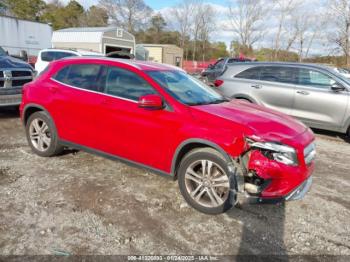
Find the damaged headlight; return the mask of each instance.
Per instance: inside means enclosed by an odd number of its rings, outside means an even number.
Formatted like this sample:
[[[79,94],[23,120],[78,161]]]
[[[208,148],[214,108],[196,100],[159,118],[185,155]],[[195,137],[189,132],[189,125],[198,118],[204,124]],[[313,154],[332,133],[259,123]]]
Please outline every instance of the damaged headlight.
[[[253,148],[260,149],[265,156],[278,162],[288,165],[297,165],[298,163],[296,151],[295,149],[289,146],[281,144],[270,142],[257,142],[249,141],[247,140],[251,148]]]

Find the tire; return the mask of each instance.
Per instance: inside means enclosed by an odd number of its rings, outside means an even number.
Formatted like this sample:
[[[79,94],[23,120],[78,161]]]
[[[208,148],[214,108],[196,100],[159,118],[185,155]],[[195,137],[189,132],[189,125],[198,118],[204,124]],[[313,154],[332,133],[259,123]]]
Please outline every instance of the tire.
[[[217,151],[211,148],[199,148],[191,151],[183,158],[180,164],[177,175],[178,175],[178,182],[181,193],[189,205],[202,213],[211,214],[219,214],[224,212],[231,208],[232,208],[232,192],[230,189],[230,182],[228,166],[223,156]],[[205,167],[206,172],[204,172],[207,175],[203,175],[203,163]],[[209,163],[211,163],[211,172],[208,172]],[[220,202],[216,196],[218,196],[221,200]],[[220,181],[221,186],[217,185]],[[215,180],[221,179],[219,181],[213,181]],[[191,172],[194,171],[195,175]],[[213,187],[214,183],[216,186]]]
[[[29,118],[26,124],[26,134],[27,140],[33,152],[38,155],[44,157],[49,157],[57,155],[63,151],[63,146],[59,145],[56,129],[51,119],[47,113],[43,111],[39,111],[32,114]]]

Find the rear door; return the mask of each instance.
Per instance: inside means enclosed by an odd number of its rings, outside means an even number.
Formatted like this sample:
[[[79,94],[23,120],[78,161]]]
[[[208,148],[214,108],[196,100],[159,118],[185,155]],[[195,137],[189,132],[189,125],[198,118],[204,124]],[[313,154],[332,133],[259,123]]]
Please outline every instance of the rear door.
[[[342,126],[346,109],[348,103],[349,95],[348,91],[335,92],[331,90],[331,86],[337,82],[334,76],[324,71],[306,68],[298,68],[298,82],[295,91],[295,100],[292,115],[304,122],[311,127],[320,128],[332,129],[336,130]]]
[[[99,64],[91,64],[80,63],[67,66],[63,68],[51,79],[49,88],[52,95],[52,109],[53,114],[60,138],[70,142],[92,148],[96,148],[101,141],[102,134],[100,134],[99,123],[99,107],[104,96],[100,91],[100,78],[103,66]]]
[[[274,66],[259,66],[257,67],[253,67],[243,71],[235,76],[235,79],[241,79],[244,83],[244,92],[254,99],[256,102],[269,108],[277,110],[291,115],[294,101],[294,91],[296,79],[296,70],[294,67]]]

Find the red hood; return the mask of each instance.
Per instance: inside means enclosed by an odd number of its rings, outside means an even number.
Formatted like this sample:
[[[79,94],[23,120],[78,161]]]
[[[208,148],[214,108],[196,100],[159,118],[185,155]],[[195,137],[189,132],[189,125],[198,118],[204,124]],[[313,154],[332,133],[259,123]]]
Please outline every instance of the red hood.
[[[220,117],[238,124],[244,125],[252,134],[245,134],[249,136],[255,135],[266,141],[274,141],[285,142],[292,141],[297,136],[306,131],[307,127],[303,124],[295,119],[282,113],[277,112],[264,107],[236,100],[233,101],[219,104],[203,105],[192,107],[194,109]]]

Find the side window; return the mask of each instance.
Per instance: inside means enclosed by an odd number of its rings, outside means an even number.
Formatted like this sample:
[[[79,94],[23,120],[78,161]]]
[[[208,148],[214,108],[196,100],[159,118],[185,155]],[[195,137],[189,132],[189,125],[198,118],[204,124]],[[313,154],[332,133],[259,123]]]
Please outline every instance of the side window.
[[[314,70],[300,68],[299,71],[298,77],[298,81],[300,85],[311,86],[327,89],[336,82],[335,80],[325,74],[322,73]]]
[[[45,52],[42,52],[41,55],[41,60],[46,62],[50,62],[55,60],[55,52],[49,51]]]
[[[102,67],[101,65],[93,64],[75,64],[70,66],[69,65],[69,70],[65,78],[62,82],[72,86],[92,91],[99,91],[98,85],[99,87],[98,79],[99,81],[99,75]],[[61,81],[57,79],[56,77],[56,80]]]
[[[52,78],[60,82],[65,83],[65,80],[70,67],[68,66],[65,67],[56,73],[54,77]]]
[[[145,80],[139,76],[134,73],[120,68],[114,67],[109,67],[106,79],[105,93],[115,96],[137,101],[141,96],[149,94],[156,94],[156,92],[150,84]]]
[[[297,83],[296,76],[296,69],[292,67],[280,67],[274,66],[276,67],[263,67],[261,72],[260,79],[261,80],[267,81],[284,83],[295,84]]]
[[[237,78],[250,79],[259,80],[260,68],[261,67],[254,67],[243,71],[236,75],[234,76]]]

